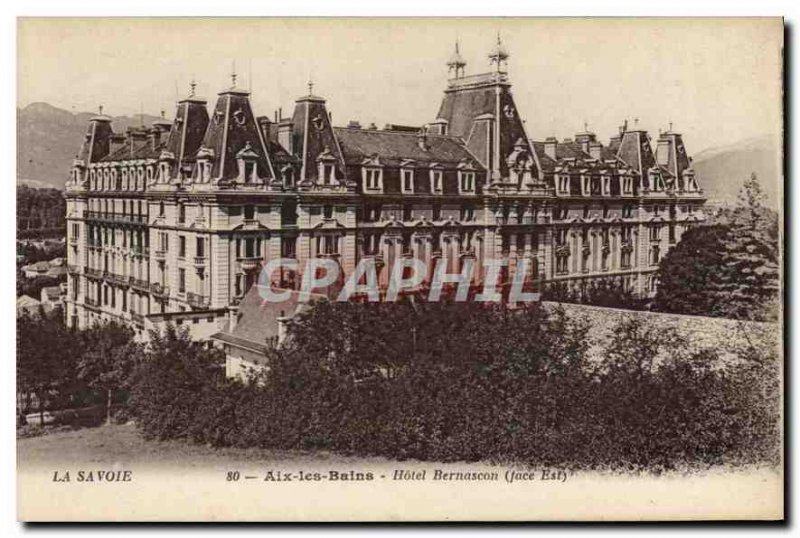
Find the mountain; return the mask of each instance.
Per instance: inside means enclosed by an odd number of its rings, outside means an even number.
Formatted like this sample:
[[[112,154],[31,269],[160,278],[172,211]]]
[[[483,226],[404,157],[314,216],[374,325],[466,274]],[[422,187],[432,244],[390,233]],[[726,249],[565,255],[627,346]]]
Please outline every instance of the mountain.
[[[710,203],[716,205],[735,204],[742,184],[755,171],[771,209],[778,210],[783,203],[782,192],[782,166],[780,141],[770,136],[762,136],[741,141],[730,145],[711,148],[695,155],[692,164],[697,174],[699,185],[704,191]]]
[[[31,186],[64,188],[72,161],[79,148],[87,127],[87,122],[95,113],[85,112],[74,114],[45,103],[33,103],[21,109],[17,108],[17,182]],[[123,132],[128,126],[149,125],[159,117],[146,114],[142,115],[113,117],[112,124],[115,132]]]

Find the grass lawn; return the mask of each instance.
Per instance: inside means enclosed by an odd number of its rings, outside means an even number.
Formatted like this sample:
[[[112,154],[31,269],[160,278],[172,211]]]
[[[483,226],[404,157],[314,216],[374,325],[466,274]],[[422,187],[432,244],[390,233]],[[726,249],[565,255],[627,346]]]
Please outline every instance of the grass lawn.
[[[262,449],[216,448],[179,441],[147,441],[138,434],[133,424],[109,425],[58,432],[17,440],[18,468],[29,468],[96,464],[124,464],[129,466],[194,468],[201,469],[239,464],[287,463],[314,466],[336,463],[384,463],[389,461],[383,458],[353,458],[322,451],[278,451]]]

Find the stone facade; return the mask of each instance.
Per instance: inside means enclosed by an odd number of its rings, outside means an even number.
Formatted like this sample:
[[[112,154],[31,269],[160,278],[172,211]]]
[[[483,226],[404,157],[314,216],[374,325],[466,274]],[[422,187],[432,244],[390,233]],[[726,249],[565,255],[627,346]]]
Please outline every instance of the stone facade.
[[[120,134],[113,131],[110,118],[101,113],[91,119],[67,186],[69,289],[66,302],[68,323],[80,326],[115,317],[145,329],[167,321],[188,324],[199,338],[222,326],[227,313],[256,281],[264,262],[280,257],[298,260],[300,269],[271,276],[273,282],[287,288],[299,285],[304,261],[318,256],[335,260],[348,275],[361,259],[373,257],[382,269],[378,282],[385,286],[394,260],[414,256],[430,267],[439,259],[447,259],[449,271],[459,272],[465,258],[473,258],[479,269],[486,259],[508,259],[507,280],[523,265],[538,285],[560,280],[577,289],[593,279],[612,278],[640,294],[653,293],[658,261],[687,228],[703,220],[703,198],[679,132],[661,132],[654,151],[646,131],[624,125],[606,146],[586,129],[571,140],[530,141],[514,101],[506,65],[508,55],[500,43],[492,55],[492,72],[467,77],[458,53],[448,64],[455,76],[448,82],[438,114],[430,124],[416,127],[388,125],[383,129],[332,125],[325,99],[311,93],[297,100],[291,117],[256,117],[247,92],[234,86],[220,93],[210,113],[206,101],[192,94],[179,102],[174,118]],[[476,272],[473,283],[480,285],[485,274]]]

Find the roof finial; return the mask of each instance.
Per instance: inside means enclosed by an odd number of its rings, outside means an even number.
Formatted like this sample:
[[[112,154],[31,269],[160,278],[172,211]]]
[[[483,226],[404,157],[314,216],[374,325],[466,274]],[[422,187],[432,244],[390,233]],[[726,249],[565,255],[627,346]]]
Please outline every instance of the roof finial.
[[[669,125],[669,131],[672,132],[673,130],[673,124],[670,120]]]
[[[98,106],[99,110],[99,115],[103,115],[103,106],[102,104]]]
[[[190,97],[195,97],[196,88],[197,84],[195,78],[193,77],[190,83]]]
[[[639,120],[638,116],[637,118],[636,116],[634,119],[634,126],[638,126]]]
[[[501,38],[499,30],[497,36],[497,40],[495,48],[489,56],[491,64],[496,64],[496,68],[499,73],[503,64],[507,64],[507,60],[509,56],[509,54],[503,45]]]
[[[313,95],[313,91],[314,83],[312,79],[310,78],[307,84],[309,92],[309,95]]]
[[[235,60],[236,59],[232,60],[232,70],[231,74],[232,84],[232,88],[236,88],[236,81],[237,77],[236,68],[236,64]]]
[[[460,54],[459,42],[456,38],[455,45],[455,49],[453,54],[448,61],[446,65],[448,66],[448,72],[455,71],[455,78],[459,78],[459,76],[464,76],[464,69],[466,65],[466,62]]]
[[[588,124],[584,119],[584,132],[588,132]]]
[[[160,114],[162,119],[165,119],[165,110],[163,109],[161,109]]]

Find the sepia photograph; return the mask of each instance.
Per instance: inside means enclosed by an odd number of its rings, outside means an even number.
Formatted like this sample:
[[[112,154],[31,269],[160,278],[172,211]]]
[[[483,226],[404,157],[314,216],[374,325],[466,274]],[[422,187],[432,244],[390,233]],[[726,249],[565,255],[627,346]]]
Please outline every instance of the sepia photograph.
[[[403,522],[784,520],[784,20],[778,18],[20,18],[16,21],[16,413],[17,517],[21,521]]]

